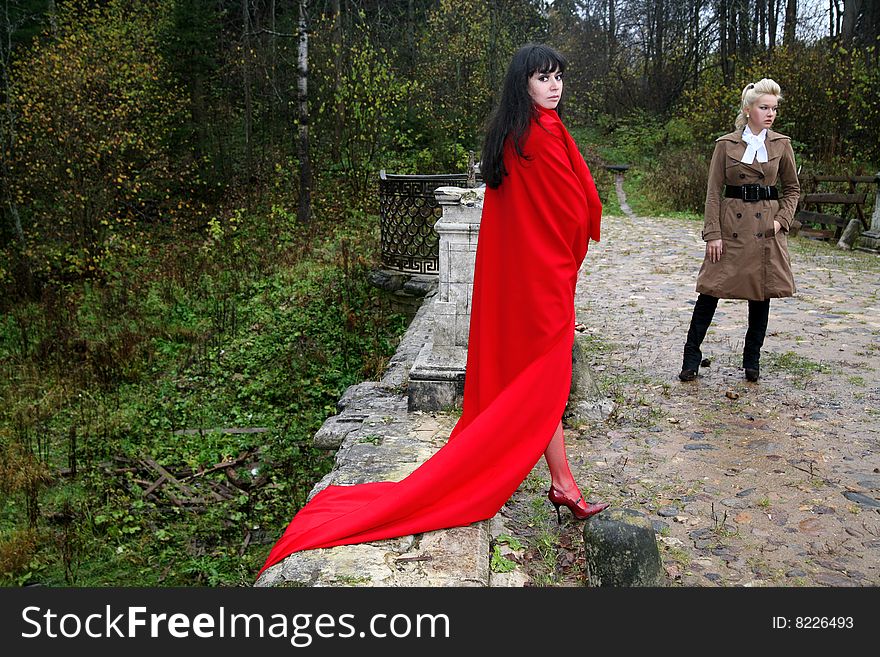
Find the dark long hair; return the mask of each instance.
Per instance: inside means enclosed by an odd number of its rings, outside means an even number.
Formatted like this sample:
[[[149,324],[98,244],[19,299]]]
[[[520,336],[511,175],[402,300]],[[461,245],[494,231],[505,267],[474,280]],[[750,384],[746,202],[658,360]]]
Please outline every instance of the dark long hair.
[[[542,44],[527,44],[515,53],[506,72],[499,101],[488,121],[481,155],[480,172],[488,187],[497,188],[508,173],[503,161],[503,151],[506,138],[511,137],[517,156],[529,159],[523,151],[523,144],[528,133],[531,119],[538,113],[528,91],[529,79],[535,72],[548,73],[558,70],[563,73],[567,65],[567,59],[553,48]]]

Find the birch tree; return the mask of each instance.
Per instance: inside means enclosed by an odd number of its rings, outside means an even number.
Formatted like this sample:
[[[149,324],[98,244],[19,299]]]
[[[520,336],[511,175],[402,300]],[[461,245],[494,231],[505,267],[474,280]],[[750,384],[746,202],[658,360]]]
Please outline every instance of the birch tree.
[[[311,219],[311,187],[312,181],[310,157],[309,115],[308,104],[308,0],[299,0],[298,43],[297,71],[299,115],[298,120],[298,152],[300,164],[300,189],[298,209],[298,221],[302,224],[308,224]]]

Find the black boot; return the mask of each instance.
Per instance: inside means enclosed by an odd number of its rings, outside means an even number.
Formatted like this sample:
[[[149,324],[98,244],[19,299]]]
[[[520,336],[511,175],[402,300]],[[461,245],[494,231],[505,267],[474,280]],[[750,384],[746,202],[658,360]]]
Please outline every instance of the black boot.
[[[695,304],[684,348],[682,369],[678,376],[681,381],[692,381],[696,378],[702,359],[702,354],[700,348],[713,318],[719,298],[705,294],[700,294]]]
[[[765,337],[768,324],[770,299],[762,301],[749,301],[748,329],[746,334],[743,355],[743,365],[746,379],[751,382],[758,382],[760,371],[760,353]]]

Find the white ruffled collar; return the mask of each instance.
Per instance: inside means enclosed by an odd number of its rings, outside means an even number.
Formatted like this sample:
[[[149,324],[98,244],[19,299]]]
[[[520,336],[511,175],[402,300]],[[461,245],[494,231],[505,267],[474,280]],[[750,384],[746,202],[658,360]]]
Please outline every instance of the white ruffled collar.
[[[752,164],[756,158],[760,162],[768,162],[768,155],[765,142],[767,134],[767,128],[763,129],[758,135],[753,134],[747,124],[743,130],[742,139],[748,145],[740,161],[746,164]]]

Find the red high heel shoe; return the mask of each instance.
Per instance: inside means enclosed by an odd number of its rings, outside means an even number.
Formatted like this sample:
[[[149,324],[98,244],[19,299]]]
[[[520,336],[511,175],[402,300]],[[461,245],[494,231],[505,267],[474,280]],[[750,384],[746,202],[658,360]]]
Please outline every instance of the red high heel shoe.
[[[585,500],[582,495],[575,501],[563,494],[552,485],[547,496],[556,509],[558,522],[561,524],[561,519],[560,506],[564,505],[571,510],[575,518],[581,520],[586,519],[606,509],[611,504],[602,502],[593,504],[587,502],[585,509],[579,506],[580,502]]]

